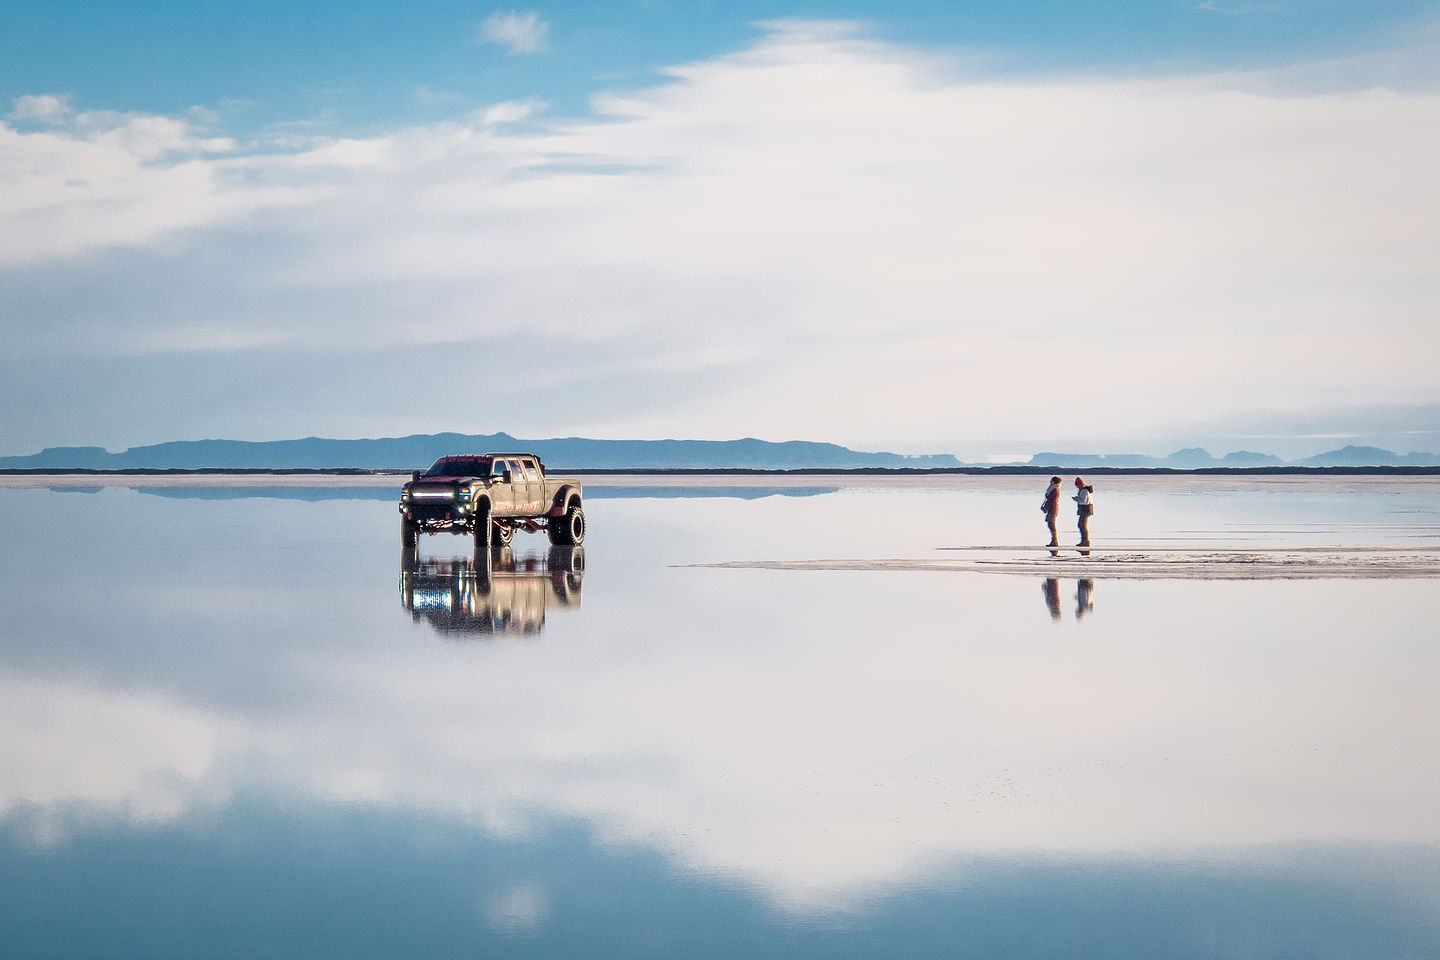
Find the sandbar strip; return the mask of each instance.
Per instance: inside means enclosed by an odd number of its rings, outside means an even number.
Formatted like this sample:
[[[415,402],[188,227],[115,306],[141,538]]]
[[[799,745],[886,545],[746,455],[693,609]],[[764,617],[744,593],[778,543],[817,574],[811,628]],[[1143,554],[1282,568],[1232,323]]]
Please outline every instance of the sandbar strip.
[[[1218,558],[1233,558],[1256,554],[1319,554],[1336,556],[1370,554],[1412,554],[1440,559],[1440,555],[1433,554],[1429,545],[1248,545],[1227,549],[1210,546],[1159,546],[1151,544],[1127,546],[1126,544],[1084,547],[1071,546],[1051,547],[1028,545],[1012,546],[1000,545],[949,546],[937,547],[941,551],[966,552],[996,552],[1047,555],[1054,549],[1063,554],[1077,554],[1083,550],[1094,556],[1113,558],[1140,554],[1149,557],[1176,555],[1201,554]]]
[[[1170,558],[1149,553],[1083,557],[1079,555],[1037,558],[979,559],[886,559],[738,561],[684,565],[689,567],[810,571],[925,572],[957,572],[1048,577],[1125,579],[1234,580],[1391,579],[1440,579],[1440,556],[1425,553],[1379,554],[1356,556],[1333,553],[1325,556],[1245,553],[1220,553]]]

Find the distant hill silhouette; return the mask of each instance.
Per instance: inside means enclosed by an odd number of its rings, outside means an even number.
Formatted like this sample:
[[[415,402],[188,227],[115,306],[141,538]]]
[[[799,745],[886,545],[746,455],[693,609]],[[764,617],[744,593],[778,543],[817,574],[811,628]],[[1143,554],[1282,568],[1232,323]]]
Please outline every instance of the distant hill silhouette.
[[[1074,454],[1038,453],[1031,457],[1027,465],[1074,469],[1089,468],[1100,466],[1124,468],[1162,468],[1195,469],[1223,467],[1253,467],[1285,465],[1285,461],[1272,455],[1245,451],[1234,452],[1218,459],[1202,448],[1187,448],[1165,457],[1121,454]]]
[[[171,442],[132,448],[116,454],[99,447],[52,447],[30,456],[0,458],[0,469],[332,469],[343,468],[408,470],[425,467],[442,455],[475,452],[534,452],[552,469],[785,469],[938,468],[959,466],[957,459],[948,455],[907,456],[882,452],[857,452],[835,444],[795,441],[775,443],[751,438],[727,441],[666,440],[646,441],[601,440],[580,438],[518,439],[507,434],[473,435],[445,433],[394,438],[347,440],[313,438],[260,442],[221,440]]]
[[[1202,448],[1187,448],[1165,457],[1155,457],[1140,455],[1037,453],[1025,465],[1072,470],[1098,467],[1199,469],[1232,467],[1239,468],[1274,466],[1343,467],[1397,466],[1440,466],[1440,455],[1428,453],[1399,454],[1376,447],[1346,447],[1289,463],[1271,455],[1245,451],[1232,452],[1218,459]]]
[[[1398,454],[1379,448],[1367,446],[1347,446],[1338,450],[1297,461],[1297,465],[1312,466],[1367,466],[1374,465],[1397,466],[1432,466],[1440,464],[1440,456],[1429,453],[1418,453]]]

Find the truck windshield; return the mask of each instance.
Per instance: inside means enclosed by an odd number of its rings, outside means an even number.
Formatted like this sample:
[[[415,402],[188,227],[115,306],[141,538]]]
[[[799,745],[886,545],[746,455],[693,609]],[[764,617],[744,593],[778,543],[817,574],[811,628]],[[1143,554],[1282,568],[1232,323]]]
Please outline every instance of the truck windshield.
[[[437,460],[423,475],[427,477],[442,476],[485,476],[489,474],[490,468],[489,458],[475,457],[447,457]]]

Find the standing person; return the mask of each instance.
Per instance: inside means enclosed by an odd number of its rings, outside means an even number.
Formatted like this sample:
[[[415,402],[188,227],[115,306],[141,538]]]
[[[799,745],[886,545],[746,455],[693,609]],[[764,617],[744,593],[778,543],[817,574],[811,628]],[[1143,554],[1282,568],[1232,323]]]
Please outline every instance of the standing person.
[[[1088,527],[1089,519],[1093,512],[1093,485],[1086,485],[1081,477],[1076,477],[1074,483],[1077,489],[1077,493],[1073,498],[1077,504],[1077,516],[1078,528],[1081,538],[1080,542],[1077,546],[1086,547],[1090,546]]]
[[[1061,478],[1057,476],[1053,476],[1046,491],[1042,508],[1050,534],[1050,541],[1048,546],[1058,546],[1057,520],[1058,516]]]

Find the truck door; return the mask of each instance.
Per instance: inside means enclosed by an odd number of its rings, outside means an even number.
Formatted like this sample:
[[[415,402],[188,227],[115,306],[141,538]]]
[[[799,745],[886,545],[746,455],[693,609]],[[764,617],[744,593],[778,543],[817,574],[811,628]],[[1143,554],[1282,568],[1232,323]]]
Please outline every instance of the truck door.
[[[532,516],[545,512],[547,506],[544,502],[545,492],[545,483],[538,467],[533,458],[520,458],[527,480],[526,512]]]
[[[515,511],[515,497],[514,484],[503,483],[503,477],[506,471],[512,469],[510,462],[496,457],[492,463],[491,475],[492,481],[489,487],[492,504],[492,508],[494,516],[512,516]]]

